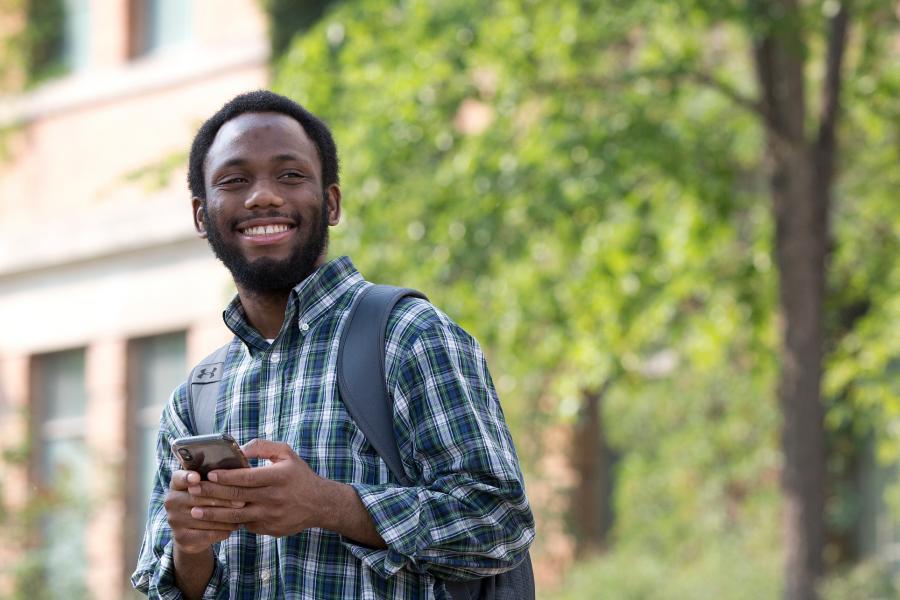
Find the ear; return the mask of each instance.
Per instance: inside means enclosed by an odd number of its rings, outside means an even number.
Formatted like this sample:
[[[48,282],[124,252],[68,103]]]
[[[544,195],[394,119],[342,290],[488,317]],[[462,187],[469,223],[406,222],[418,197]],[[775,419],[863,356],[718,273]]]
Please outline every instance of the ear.
[[[205,213],[203,209],[203,200],[197,197],[193,197],[192,201],[193,217],[194,225],[199,237],[203,239],[207,238],[207,233],[205,225]]]
[[[330,185],[326,191],[327,197],[328,223],[331,226],[335,226],[340,223],[341,209],[341,191],[339,185],[335,183]]]

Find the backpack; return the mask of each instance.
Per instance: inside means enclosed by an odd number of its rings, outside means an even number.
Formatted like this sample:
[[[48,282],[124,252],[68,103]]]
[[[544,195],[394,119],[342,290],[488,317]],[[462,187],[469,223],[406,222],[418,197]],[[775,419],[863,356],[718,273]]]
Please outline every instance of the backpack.
[[[393,430],[392,400],[385,381],[385,333],[390,314],[397,302],[406,297],[427,298],[416,290],[373,284],[358,294],[350,308],[350,314],[339,343],[337,374],[339,393],[349,414],[398,481],[405,486],[414,486],[403,469]],[[530,553],[512,570],[500,574],[468,581],[443,580],[452,600],[535,600],[535,588]],[[220,382],[229,343],[217,350],[192,369],[189,378],[188,392],[191,414],[197,434],[213,433],[219,386],[210,384]]]

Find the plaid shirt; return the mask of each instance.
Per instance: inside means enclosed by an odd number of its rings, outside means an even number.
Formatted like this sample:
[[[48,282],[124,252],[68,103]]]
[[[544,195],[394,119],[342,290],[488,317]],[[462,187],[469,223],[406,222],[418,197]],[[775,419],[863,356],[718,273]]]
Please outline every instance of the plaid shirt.
[[[461,579],[491,575],[510,569],[523,558],[534,536],[534,524],[513,444],[478,342],[426,301],[409,298],[400,301],[390,317],[386,338],[386,380],[393,397],[394,427],[406,474],[417,487],[400,486],[349,415],[338,395],[336,364],[339,339],[353,298],[368,285],[345,256],[323,266],[292,290],[279,336],[270,345],[249,323],[236,297],[222,315],[234,335],[224,367],[215,427],[243,444],[255,438],[287,442],[320,476],[353,485],[389,548],[375,549],[359,545],[333,532],[317,528],[279,538],[239,530],[214,547],[217,564],[203,598],[379,598],[402,599],[447,597],[441,579]],[[172,439],[194,434],[185,383],[174,392],[163,412],[157,444],[158,469],[138,565],[132,577],[133,586],[152,597],[181,598],[174,581],[173,544],[164,504],[172,472],[180,468],[169,447]]]

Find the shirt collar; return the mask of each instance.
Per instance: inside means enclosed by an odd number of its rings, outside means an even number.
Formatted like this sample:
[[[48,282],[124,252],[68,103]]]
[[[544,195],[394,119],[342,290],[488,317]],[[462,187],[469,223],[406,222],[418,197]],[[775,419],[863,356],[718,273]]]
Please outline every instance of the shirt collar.
[[[318,269],[306,279],[295,287],[292,292],[292,298],[296,301],[298,320],[298,326],[302,328],[304,324],[310,325],[318,317],[333,307],[340,297],[352,287],[363,281],[362,275],[356,269],[349,257],[342,256],[327,263]]]
[[[331,261],[320,267],[292,290],[285,310],[285,323],[299,327],[305,333],[316,319],[335,305],[338,299],[353,286],[363,281],[362,275],[356,269],[349,257],[343,256]],[[223,319],[227,327],[247,344],[248,348],[263,351],[269,348],[269,344],[248,321],[239,298],[236,294],[223,313]]]

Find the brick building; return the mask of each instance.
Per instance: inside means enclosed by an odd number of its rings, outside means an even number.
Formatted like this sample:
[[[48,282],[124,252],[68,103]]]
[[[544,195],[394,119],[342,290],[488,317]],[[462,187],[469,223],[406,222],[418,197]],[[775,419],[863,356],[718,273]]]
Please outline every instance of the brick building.
[[[13,128],[2,142],[6,157],[0,165],[0,444],[6,458],[0,460],[0,498],[8,516],[0,524],[0,597],[10,596],[29,571],[46,582],[48,597],[122,598],[131,595],[127,581],[136,558],[154,463],[153,447],[160,409],[191,363],[230,336],[219,315],[232,290],[229,275],[193,231],[185,167],[188,145],[199,123],[236,93],[266,86],[269,47],[265,17],[257,0],[56,0],[60,11],[58,52],[53,57],[66,73],[0,102],[0,125]],[[32,528],[22,526],[41,501],[50,501],[53,509],[37,510]]]

